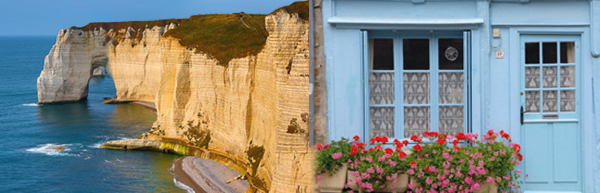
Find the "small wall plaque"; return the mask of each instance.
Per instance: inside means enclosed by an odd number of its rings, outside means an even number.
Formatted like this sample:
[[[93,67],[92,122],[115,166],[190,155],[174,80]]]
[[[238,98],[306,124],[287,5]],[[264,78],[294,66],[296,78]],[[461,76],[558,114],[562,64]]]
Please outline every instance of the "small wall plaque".
[[[504,51],[502,50],[496,50],[495,57],[496,55],[496,59],[503,59],[504,57]]]

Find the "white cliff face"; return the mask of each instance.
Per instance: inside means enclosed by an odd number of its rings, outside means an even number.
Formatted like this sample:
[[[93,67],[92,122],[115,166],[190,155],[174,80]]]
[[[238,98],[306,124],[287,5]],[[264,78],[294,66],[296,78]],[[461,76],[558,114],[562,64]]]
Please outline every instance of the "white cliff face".
[[[46,58],[44,68],[38,80],[38,97],[40,103],[49,103],[80,100],[87,97],[87,86],[93,69],[99,66],[105,66],[109,75],[114,79],[118,101],[150,101],[156,104],[158,117],[153,127],[160,128],[165,133],[146,137],[156,139],[173,139],[196,142],[189,136],[190,132],[210,132],[208,150],[226,155],[231,159],[245,163],[253,160],[247,171],[265,184],[252,184],[276,192],[311,192],[313,184],[312,151],[308,144],[309,70],[308,22],[282,11],[265,17],[266,27],[269,33],[265,46],[259,54],[231,60],[227,66],[218,65],[218,61],[209,56],[181,46],[179,40],[161,35],[175,25],[157,26],[143,31],[143,37],[140,41],[128,37],[135,29],[117,31],[100,29],[85,31],[77,29],[60,30],[56,44]],[[118,37],[120,33],[124,37],[116,47],[104,37]],[[249,151],[251,147],[265,149],[260,159]],[[296,132],[287,132],[291,128]]]
[[[79,30],[60,30],[57,38],[57,42],[46,57],[44,63],[44,69],[37,81],[39,103],[49,103],[75,101],[81,100],[86,98],[88,93],[88,83],[91,76],[93,67],[100,66],[107,62],[106,53],[106,49],[104,41],[104,34],[107,32],[101,29],[93,32],[86,32]]]

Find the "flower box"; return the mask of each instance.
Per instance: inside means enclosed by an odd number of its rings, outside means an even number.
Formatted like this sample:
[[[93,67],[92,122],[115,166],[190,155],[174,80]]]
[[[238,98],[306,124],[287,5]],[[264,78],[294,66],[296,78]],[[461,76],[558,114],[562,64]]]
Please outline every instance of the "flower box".
[[[343,164],[339,169],[336,174],[331,174],[330,172],[326,172],[319,176],[322,178],[318,182],[319,191],[322,193],[329,192],[333,192],[337,193],[341,192],[344,188],[346,180],[347,168],[347,164]]]

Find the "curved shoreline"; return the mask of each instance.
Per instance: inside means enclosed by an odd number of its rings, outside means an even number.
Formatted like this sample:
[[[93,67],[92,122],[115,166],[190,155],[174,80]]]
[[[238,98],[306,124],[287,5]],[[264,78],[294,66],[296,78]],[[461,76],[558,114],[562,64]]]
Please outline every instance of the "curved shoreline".
[[[183,165],[182,167],[183,160],[187,157],[183,157],[176,160],[173,165],[173,174],[177,180],[192,189],[194,192],[199,193],[204,193],[207,191],[205,191],[199,187],[187,173],[183,170]]]

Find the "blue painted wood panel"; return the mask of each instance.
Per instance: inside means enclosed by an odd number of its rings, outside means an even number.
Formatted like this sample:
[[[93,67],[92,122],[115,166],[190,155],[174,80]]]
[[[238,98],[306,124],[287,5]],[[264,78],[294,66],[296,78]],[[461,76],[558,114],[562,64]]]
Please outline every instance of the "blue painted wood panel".
[[[409,1],[336,1],[335,6],[336,16],[349,16],[382,17],[412,17],[443,18],[468,18],[475,17],[476,13],[475,1],[456,1],[434,2],[428,2],[416,5]]]

